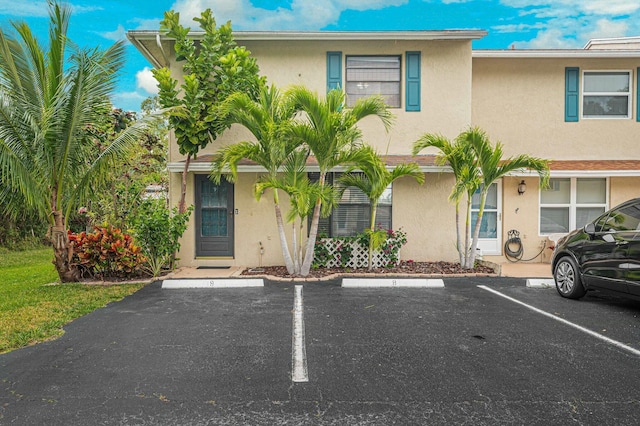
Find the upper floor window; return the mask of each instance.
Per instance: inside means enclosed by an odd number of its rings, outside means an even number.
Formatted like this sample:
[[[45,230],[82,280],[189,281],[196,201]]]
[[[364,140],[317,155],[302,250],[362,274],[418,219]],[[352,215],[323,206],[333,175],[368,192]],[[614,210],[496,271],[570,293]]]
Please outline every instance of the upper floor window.
[[[631,118],[631,72],[627,71],[585,71],[583,74],[583,118]]]
[[[549,188],[541,191],[540,198],[540,234],[565,233],[577,228],[582,227],[606,211],[607,207],[607,183],[606,178],[551,178]]]
[[[401,104],[400,94],[401,86],[400,56],[346,56],[346,84],[347,104],[348,108],[354,106],[357,100],[363,98],[373,95],[381,95],[385,100],[388,106],[399,108]]]

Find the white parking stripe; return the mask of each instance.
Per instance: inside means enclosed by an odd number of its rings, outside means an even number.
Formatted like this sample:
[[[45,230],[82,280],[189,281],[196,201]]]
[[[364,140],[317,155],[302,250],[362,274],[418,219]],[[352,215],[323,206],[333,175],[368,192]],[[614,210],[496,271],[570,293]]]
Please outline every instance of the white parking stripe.
[[[295,285],[295,292],[293,316],[292,357],[292,382],[309,382],[307,364],[305,340],[304,318],[302,293],[303,285]]]
[[[526,307],[536,312],[560,322],[608,343],[612,345],[627,351],[635,355],[640,356],[640,351],[634,348],[612,339],[588,329],[573,323],[562,318],[539,309],[511,297],[482,285],[477,286],[482,289],[490,292],[516,303]]]

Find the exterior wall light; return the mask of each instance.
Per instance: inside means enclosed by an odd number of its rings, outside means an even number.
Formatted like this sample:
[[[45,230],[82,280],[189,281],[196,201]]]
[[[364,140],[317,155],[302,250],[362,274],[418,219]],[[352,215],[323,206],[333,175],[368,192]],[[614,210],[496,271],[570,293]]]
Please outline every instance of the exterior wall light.
[[[525,193],[526,189],[526,184],[524,180],[523,179],[519,185],[518,184],[517,190],[519,195],[521,195]]]

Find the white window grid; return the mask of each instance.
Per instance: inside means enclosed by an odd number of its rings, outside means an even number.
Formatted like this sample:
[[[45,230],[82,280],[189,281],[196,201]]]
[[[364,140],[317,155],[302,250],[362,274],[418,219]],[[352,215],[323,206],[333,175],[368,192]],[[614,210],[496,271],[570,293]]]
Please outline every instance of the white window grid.
[[[617,119],[631,119],[633,114],[632,107],[633,79],[634,75],[632,70],[621,70],[617,69],[607,70],[590,70],[582,70],[581,87],[580,107],[582,118],[588,120],[592,119],[599,120],[606,119],[604,120]],[[628,114],[625,116],[603,115],[598,116],[592,115],[584,115],[584,96],[627,96],[627,108]],[[602,73],[600,74],[614,73],[627,73],[629,77],[629,86],[627,92],[585,92],[584,86],[585,80],[585,74],[589,73],[593,74]]]
[[[576,229],[577,210],[580,208],[603,208],[603,213],[609,209],[608,205],[609,195],[609,178],[601,178],[605,180],[605,203],[577,203],[577,183],[578,179],[598,179],[597,177],[591,176],[579,176],[575,177],[551,177],[552,181],[554,178],[561,179],[565,178],[570,180],[570,199],[569,203],[560,203],[542,204],[542,190],[539,191],[538,227],[538,232],[539,236],[545,236],[551,233],[543,233],[541,229],[541,208],[569,208],[569,231]]]

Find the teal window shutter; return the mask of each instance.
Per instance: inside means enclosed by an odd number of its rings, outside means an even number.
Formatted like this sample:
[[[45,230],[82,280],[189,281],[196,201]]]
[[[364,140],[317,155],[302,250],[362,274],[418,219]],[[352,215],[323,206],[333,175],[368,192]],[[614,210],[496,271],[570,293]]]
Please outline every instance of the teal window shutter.
[[[639,123],[640,121],[640,66],[638,69],[637,67],[637,71],[636,78],[637,76],[636,83],[637,89],[636,104],[637,108],[636,115],[636,119]]]
[[[419,52],[406,52],[406,103],[405,107],[406,111],[420,111],[421,105],[421,84],[420,80],[421,76],[421,53]]]
[[[327,92],[334,89],[343,87],[342,80],[342,52],[327,52]]]
[[[580,94],[579,89],[580,83],[579,68],[575,67],[567,67],[565,70],[565,122],[579,122],[579,104]]]

